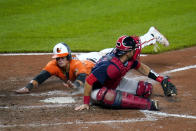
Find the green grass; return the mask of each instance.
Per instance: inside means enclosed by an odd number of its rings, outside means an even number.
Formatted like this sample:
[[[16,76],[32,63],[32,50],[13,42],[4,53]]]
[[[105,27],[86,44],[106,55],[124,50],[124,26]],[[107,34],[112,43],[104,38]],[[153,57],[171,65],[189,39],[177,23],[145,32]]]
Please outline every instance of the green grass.
[[[157,27],[162,33],[166,35],[172,46],[165,48],[161,47],[161,51],[173,50],[196,45],[196,1],[194,0],[137,0],[80,0],[39,0],[0,0],[0,52],[52,52],[52,49],[55,44],[61,42],[65,42],[71,47],[72,51],[98,51],[104,48],[114,47],[116,41],[118,37],[125,34],[128,35],[142,35],[147,31],[149,27],[153,25]],[[143,50],[144,53],[152,53],[152,47],[148,47]]]

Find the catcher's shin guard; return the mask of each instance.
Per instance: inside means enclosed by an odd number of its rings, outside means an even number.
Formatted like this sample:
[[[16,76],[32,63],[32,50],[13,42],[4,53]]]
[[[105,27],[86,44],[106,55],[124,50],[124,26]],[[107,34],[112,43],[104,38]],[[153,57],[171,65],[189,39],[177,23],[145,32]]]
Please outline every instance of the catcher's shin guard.
[[[152,84],[147,82],[141,81],[140,82],[139,80],[138,85],[136,92],[136,95],[146,98],[149,98],[151,96],[152,92]]]
[[[134,95],[129,93],[115,90],[109,89],[106,88],[106,87],[102,87],[97,94],[97,101],[104,105],[105,106],[109,107],[122,108],[139,109],[157,110],[157,107],[159,107],[154,105],[156,104],[152,101],[148,99],[142,98],[138,96],[134,96]]]

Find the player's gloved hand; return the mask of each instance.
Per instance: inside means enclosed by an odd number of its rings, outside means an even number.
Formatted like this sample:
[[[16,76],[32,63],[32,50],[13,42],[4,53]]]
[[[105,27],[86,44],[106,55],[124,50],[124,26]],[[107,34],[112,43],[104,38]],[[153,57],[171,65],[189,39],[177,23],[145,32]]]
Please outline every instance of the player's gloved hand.
[[[164,77],[161,83],[161,85],[163,89],[165,96],[173,96],[177,95],[177,90],[175,86],[176,85],[173,85],[170,81],[169,77],[167,76],[165,77]]]
[[[89,105],[88,104],[84,104],[82,105],[81,105],[75,108],[76,111],[80,110],[78,111],[85,109],[89,110],[87,109],[89,109]]]

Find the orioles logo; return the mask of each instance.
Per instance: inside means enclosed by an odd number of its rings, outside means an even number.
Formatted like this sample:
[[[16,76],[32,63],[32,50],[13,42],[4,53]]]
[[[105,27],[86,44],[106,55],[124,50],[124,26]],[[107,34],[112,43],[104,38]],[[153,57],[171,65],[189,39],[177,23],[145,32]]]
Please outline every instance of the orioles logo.
[[[59,48],[57,48],[57,53],[60,53],[61,51],[61,49]]]

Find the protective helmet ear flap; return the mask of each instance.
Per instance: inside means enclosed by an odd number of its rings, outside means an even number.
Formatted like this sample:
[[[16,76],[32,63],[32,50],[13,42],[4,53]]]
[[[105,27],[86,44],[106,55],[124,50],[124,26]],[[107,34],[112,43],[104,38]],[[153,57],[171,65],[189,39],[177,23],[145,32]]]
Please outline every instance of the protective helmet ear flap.
[[[68,51],[67,60],[71,60],[72,57],[71,52],[71,51],[68,45],[64,43],[62,43],[67,49]]]

